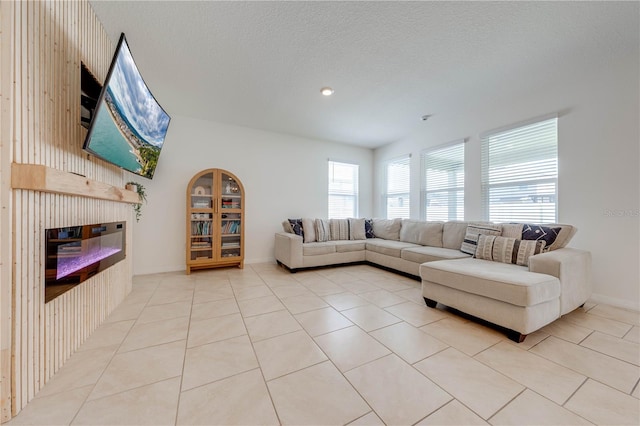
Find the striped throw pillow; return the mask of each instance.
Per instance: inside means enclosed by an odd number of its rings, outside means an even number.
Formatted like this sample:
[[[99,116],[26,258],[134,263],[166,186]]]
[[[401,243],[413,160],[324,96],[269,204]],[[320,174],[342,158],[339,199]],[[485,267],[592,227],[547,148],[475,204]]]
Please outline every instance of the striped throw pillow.
[[[534,241],[532,240],[522,240],[514,238],[486,235],[479,235],[475,256],[476,258],[514,264],[522,266],[528,266],[529,258],[534,255],[541,253],[545,245],[543,240]]]

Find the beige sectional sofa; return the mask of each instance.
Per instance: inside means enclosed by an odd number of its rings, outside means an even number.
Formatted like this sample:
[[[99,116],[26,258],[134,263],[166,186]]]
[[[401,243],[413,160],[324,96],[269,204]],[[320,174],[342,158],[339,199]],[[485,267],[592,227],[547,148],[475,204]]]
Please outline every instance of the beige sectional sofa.
[[[510,339],[520,342],[528,334],[581,306],[591,296],[591,257],[589,252],[565,247],[577,230],[571,225],[545,225],[545,229],[553,229],[557,234],[549,246],[542,249],[545,244],[522,240],[523,224],[481,224],[460,221],[438,222],[372,219],[370,223],[375,238],[362,238],[362,231],[350,232],[325,241],[305,241],[305,237],[294,233],[286,220],[283,224],[285,231],[275,234],[275,256],[278,263],[293,271],[313,267],[363,262],[381,266],[420,278],[424,300],[429,307],[435,307],[438,302],[505,328]],[[479,227],[488,226],[496,230],[493,236],[473,234]],[[515,260],[525,248],[536,245],[535,254]],[[498,244],[498,240],[516,245],[506,249]],[[351,220],[347,227],[361,226],[361,221]],[[474,253],[478,244],[485,250],[481,253]],[[492,244],[497,260],[492,259],[492,248],[487,244]],[[509,254],[512,249],[514,263],[510,263]],[[306,221],[308,229],[312,222]],[[334,231],[333,221],[329,227]],[[466,253],[460,250],[465,246]]]

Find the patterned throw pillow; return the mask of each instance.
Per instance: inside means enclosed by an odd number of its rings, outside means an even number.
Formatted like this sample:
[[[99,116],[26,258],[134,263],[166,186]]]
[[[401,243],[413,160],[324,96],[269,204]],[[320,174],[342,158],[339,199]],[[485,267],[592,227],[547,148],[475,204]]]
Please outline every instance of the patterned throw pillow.
[[[543,240],[536,241],[528,240],[523,240],[498,236],[486,235],[481,234],[478,238],[476,254],[476,258],[514,264],[522,266],[528,266],[529,258],[534,255],[541,253],[545,245]]]
[[[545,247],[549,248],[555,241],[561,229],[560,227],[547,227],[539,225],[531,224],[524,224],[522,231],[522,240],[534,240],[538,241],[543,240],[545,243]]]
[[[319,242],[325,242],[330,240],[330,230],[328,221],[321,219],[315,219],[315,226],[316,240]]]
[[[467,254],[475,255],[477,246],[478,238],[479,235],[487,235],[500,236],[502,229],[500,225],[484,224],[474,224],[472,225],[468,225],[464,239],[461,246],[460,251]]]
[[[376,238],[374,233],[373,230],[373,219],[365,219],[365,230],[366,238]]]
[[[302,222],[302,219],[288,219],[289,222],[291,226],[293,233],[302,237],[304,237]]]

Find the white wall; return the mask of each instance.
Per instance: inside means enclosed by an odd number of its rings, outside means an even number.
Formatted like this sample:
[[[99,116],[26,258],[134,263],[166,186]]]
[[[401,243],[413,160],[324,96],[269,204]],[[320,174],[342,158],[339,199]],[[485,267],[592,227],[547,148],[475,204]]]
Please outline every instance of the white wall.
[[[374,154],[374,175],[378,176],[374,184],[374,195],[382,192],[383,161],[407,153],[412,153],[412,217],[420,218],[420,152],[424,149],[467,136],[465,174],[466,178],[465,215],[467,220],[481,220],[480,195],[480,133],[514,123],[555,112],[559,112],[559,189],[558,210],[559,222],[575,225],[580,229],[569,246],[590,250],[593,258],[594,300],[637,309],[640,305],[639,243],[640,239],[639,214],[640,205],[639,144],[639,59],[636,53],[623,62],[607,64],[594,68],[586,68],[566,77],[559,76],[553,81],[519,94],[498,94],[493,99],[485,98],[481,104],[453,114],[435,114],[430,120],[417,127],[413,133],[399,142],[377,149]],[[381,216],[383,211],[379,196],[374,200],[374,216]]]
[[[133,268],[135,274],[185,270],[186,212],[186,187],[191,179],[198,171],[209,168],[223,168],[235,174],[243,183],[246,194],[245,262],[250,263],[274,261],[274,233],[282,230],[281,221],[294,217],[327,217],[328,159],[359,164],[360,180],[359,208],[361,217],[370,217],[372,212],[371,187],[373,150],[315,140],[178,116],[173,116],[153,181],[133,177],[147,188],[148,203],[144,205],[140,222],[133,224]]]

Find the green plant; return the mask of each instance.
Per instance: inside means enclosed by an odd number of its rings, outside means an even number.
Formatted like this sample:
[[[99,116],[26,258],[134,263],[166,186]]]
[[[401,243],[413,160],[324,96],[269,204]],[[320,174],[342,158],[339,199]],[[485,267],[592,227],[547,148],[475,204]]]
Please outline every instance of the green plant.
[[[143,202],[146,202],[146,194],[145,187],[139,183],[131,181],[127,182],[127,186],[132,186],[138,195],[141,202],[133,205],[136,216],[136,221],[138,222],[142,214],[141,211]]]

